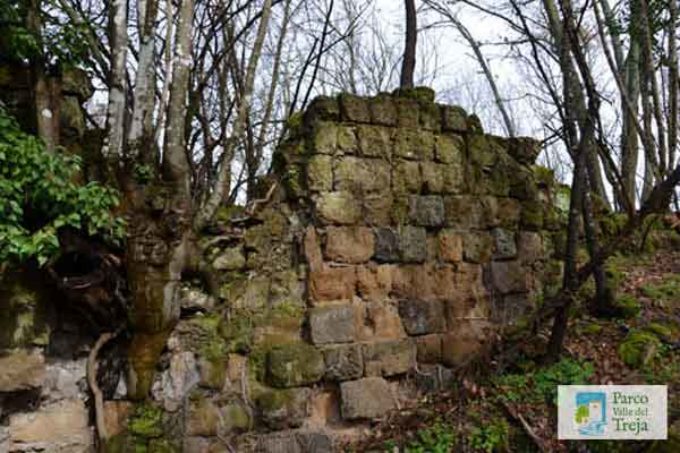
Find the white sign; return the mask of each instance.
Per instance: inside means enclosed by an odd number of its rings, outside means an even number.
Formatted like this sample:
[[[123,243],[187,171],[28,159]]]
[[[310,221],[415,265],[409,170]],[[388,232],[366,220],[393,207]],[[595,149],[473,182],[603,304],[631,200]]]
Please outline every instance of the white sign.
[[[607,439],[667,439],[667,385],[559,385],[558,390],[558,439],[582,439],[586,440]]]

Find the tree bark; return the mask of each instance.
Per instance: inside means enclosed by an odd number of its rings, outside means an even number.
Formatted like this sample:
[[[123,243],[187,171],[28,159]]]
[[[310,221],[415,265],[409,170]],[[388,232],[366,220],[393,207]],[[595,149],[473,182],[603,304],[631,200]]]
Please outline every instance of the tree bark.
[[[405,38],[405,45],[403,58],[400,84],[400,88],[414,88],[414,73],[416,58],[417,28],[417,21],[415,4],[415,0],[405,0],[406,29]]]

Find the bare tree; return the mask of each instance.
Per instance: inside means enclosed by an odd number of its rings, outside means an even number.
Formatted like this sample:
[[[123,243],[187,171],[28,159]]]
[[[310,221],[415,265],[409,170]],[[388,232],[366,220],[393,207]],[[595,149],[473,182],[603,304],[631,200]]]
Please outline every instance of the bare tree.
[[[415,0],[405,0],[405,10],[406,24],[405,43],[404,50],[400,83],[400,88],[413,88],[414,84],[414,72],[416,60],[417,23],[415,3]]]

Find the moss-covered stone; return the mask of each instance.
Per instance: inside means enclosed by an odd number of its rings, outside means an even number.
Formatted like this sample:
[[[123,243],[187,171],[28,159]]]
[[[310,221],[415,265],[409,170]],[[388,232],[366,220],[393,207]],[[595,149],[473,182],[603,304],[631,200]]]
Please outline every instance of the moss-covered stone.
[[[323,191],[331,191],[333,186],[333,178],[332,157],[325,155],[315,155],[310,158],[307,164],[307,183],[309,190],[314,192]]]
[[[626,337],[623,342],[619,345],[618,352],[620,357],[625,364],[634,368],[642,368],[655,359],[659,352],[661,344],[660,340],[654,334],[641,330],[632,330]]]
[[[231,403],[222,408],[221,411],[224,422],[225,428],[230,431],[243,432],[249,430],[252,426],[253,421],[249,413],[241,403]]]
[[[522,204],[520,223],[522,227],[530,231],[538,231],[543,227],[544,215],[543,204],[537,201],[527,201]]]
[[[157,438],[162,436],[164,432],[163,425],[163,416],[164,414],[162,409],[149,403],[143,403],[136,406],[128,422],[128,429],[132,435],[144,438]]]
[[[369,123],[371,118],[369,108],[368,99],[361,97],[345,93],[339,95],[341,117],[344,121],[348,121],[360,123]]]
[[[49,328],[46,322],[47,301],[46,294],[41,293],[41,285],[36,283],[37,277],[23,272],[7,273],[0,280],[0,349],[10,349],[28,346],[46,344],[49,333]]]
[[[301,342],[275,346],[267,355],[267,380],[272,386],[280,388],[291,387],[311,384],[317,382],[322,378],[325,368],[322,354],[316,347]]]

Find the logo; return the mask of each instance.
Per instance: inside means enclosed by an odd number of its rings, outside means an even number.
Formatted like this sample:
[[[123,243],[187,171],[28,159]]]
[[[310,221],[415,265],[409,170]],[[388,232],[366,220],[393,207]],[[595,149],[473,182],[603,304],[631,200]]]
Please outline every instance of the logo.
[[[605,435],[606,419],[606,394],[603,392],[578,392],[575,397],[576,401],[576,406],[574,418],[578,432],[583,435],[596,436]]]
[[[667,439],[667,386],[615,385],[607,386],[569,385],[567,386],[558,386],[558,439],[565,439]]]

